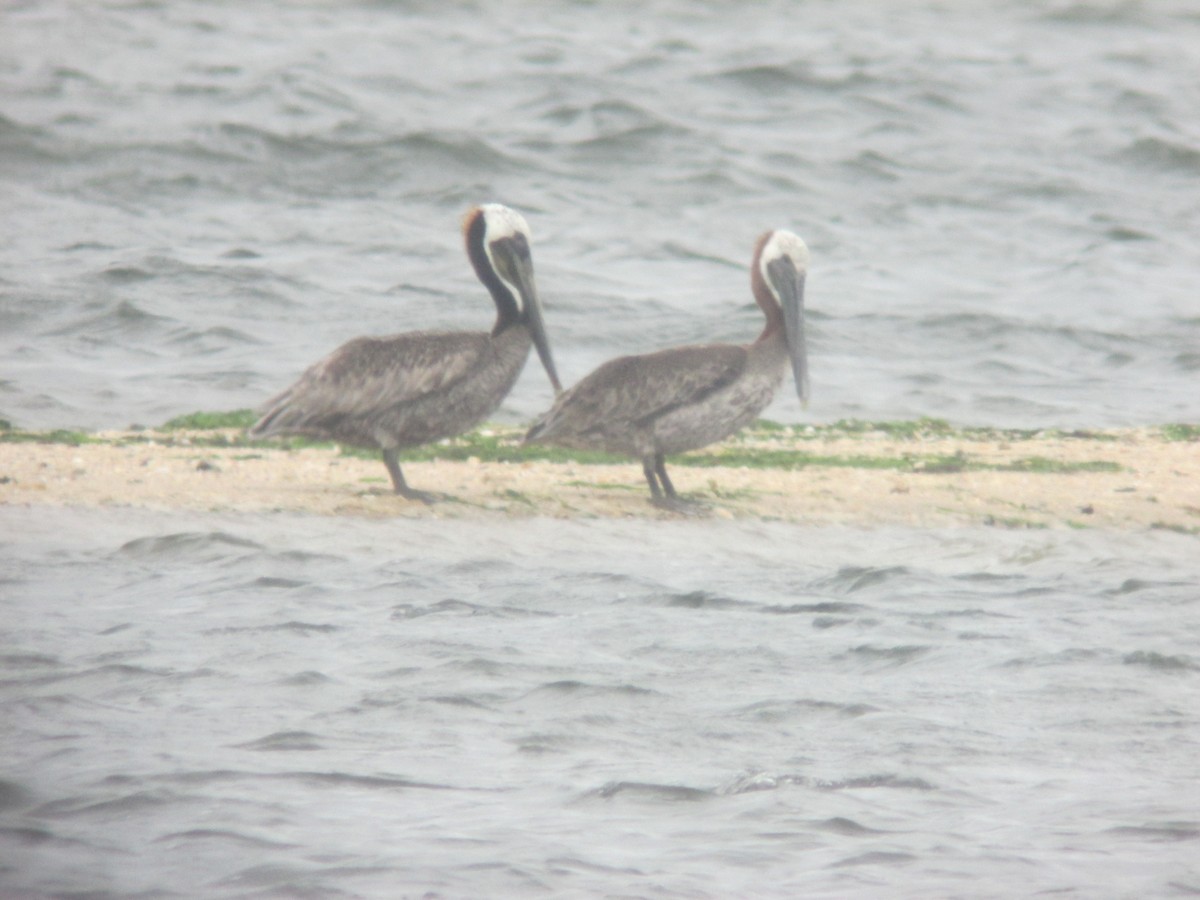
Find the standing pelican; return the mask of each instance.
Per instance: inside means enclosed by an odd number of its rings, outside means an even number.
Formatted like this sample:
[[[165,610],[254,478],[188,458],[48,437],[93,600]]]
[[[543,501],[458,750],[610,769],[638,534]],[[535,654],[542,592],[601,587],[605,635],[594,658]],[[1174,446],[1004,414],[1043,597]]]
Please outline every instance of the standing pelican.
[[[350,445],[380,450],[397,495],[431,504],[435,496],[407,486],[398,461],[398,450],[460,434],[480,422],[500,405],[522,371],[532,342],[557,394],[561,389],[548,342],[534,281],[529,228],[521,215],[501,204],[486,204],[469,210],[462,223],[467,253],[479,279],[489,291],[498,311],[492,332],[413,332],[389,336],[354,338],[308,369],[294,385],[268,402],[263,417],[248,430],[249,437],[294,434],[340,441]]]
[[[551,409],[532,425],[525,439],[579,449],[594,449],[640,457],[655,505],[679,512],[690,512],[693,506],[678,498],[665,469],[665,455],[696,449],[724,438],[753,421],[772,398],[790,361],[800,399],[807,402],[808,380],[804,330],[803,301],[809,251],[802,239],[786,230],[763,233],[756,244],[750,273],[752,292],[767,321],[764,330],[751,345],[712,344],[678,347],[643,355],[621,357],[605,363],[557,399]]]

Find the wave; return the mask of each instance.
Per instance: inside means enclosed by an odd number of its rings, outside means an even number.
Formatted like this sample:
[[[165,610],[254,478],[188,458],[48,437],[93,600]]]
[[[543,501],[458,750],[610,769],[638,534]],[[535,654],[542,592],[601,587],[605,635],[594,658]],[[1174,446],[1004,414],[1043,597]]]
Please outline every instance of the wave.
[[[1152,20],[1141,7],[1140,3],[1118,2],[1105,4],[1087,3],[1075,3],[1043,13],[1039,17],[1044,21],[1072,25],[1087,25],[1110,26],[1116,28],[1128,28],[1134,26],[1152,24]]]
[[[1001,665],[1005,668],[1038,668],[1048,666],[1075,666],[1094,662],[1107,654],[1103,651],[1089,648],[1069,648],[1057,652],[1021,657],[1009,660]]]
[[[285,686],[296,687],[309,687],[332,683],[333,679],[321,672],[312,670],[308,670],[280,679],[278,683]]]
[[[285,849],[295,846],[295,844],[261,837],[227,829],[198,828],[184,831],[170,832],[154,839],[154,843],[192,843],[204,841],[215,841],[242,845],[253,848],[270,849]]]
[[[1158,824],[1148,824],[1133,826],[1117,826],[1107,829],[1106,833],[1118,836],[1134,838],[1140,841],[1166,842],[1187,841],[1192,841],[1200,838],[1200,823],[1193,821],[1181,821]]]
[[[394,606],[390,618],[397,620],[415,619],[430,615],[450,614],[464,616],[482,616],[506,619],[515,619],[535,617],[554,617],[556,613],[545,610],[537,610],[503,605],[495,606],[484,605],[456,599],[447,599],[424,605],[408,603]]]
[[[841,166],[855,179],[865,176],[879,181],[890,182],[897,182],[902,178],[905,166],[895,159],[883,153],[873,150],[865,150],[842,162]]]
[[[99,815],[138,816],[145,815],[151,810],[179,805],[188,801],[189,797],[167,789],[158,788],[134,791],[120,796],[97,800],[91,797],[71,797],[46,802],[32,809],[29,814],[39,818],[58,819],[71,819]],[[118,784],[119,779],[107,779]]]
[[[172,534],[139,538],[128,541],[115,551],[115,555],[144,560],[167,559],[184,559],[200,562],[212,562],[233,557],[242,557],[265,551],[263,546],[251,540],[224,532],[181,532]]]
[[[756,702],[733,711],[732,715],[768,722],[779,722],[795,718],[810,719],[815,715],[830,715],[847,718],[856,718],[875,712],[879,712],[879,708],[863,703],[845,703],[808,699],[782,701],[772,700]]]
[[[858,69],[837,75],[820,74],[807,62],[794,62],[786,64],[761,64],[731,67],[708,75],[708,79],[726,83],[758,93],[774,95],[782,91],[801,90],[835,94],[862,88],[878,83],[878,79]]]
[[[782,605],[770,605],[763,607],[762,611],[766,613],[786,615],[803,614],[850,614],[868,611],[870,607],[860,604],[835,601],[820,601],[822,602]]]
[[[805,787],[823,791],[837,791],[871,789],[889,789],[923,791],[937,790],[936,786],[924,779],[892,774],[877,774],[834,780],[823,779],[787,773],[774,774],[763,771],[742,776],[720,789],[721,794],[738,794],[777,789],[790,786]]]
[[[0,114],[0,158],[11,173],[21,172],[24,167],[42,166],[65,161],[71,157],[65,150],[68,145],[58,141],[50,130],[42,127],[23,124]]]
[[[1124,656],[1122,662],[1127,665],[1143,666],[1152,669],[1164,672],[1195,672],[1200,671],[1200,663],[1188,656],[1163,654],[1152,651],[1135,651]]]
[[[57,834],[45,828],[28,826],[5,826],[0,828],[0,839],[28,848],[46,849],[50,845],[55,845],[68,852],[95,846],[84,841]]]
[[[2,653],[0,657],[0,669],[7,671],[18,669],[44,670],[50,668],[59,667],[63,665],[62,661],[57,657],[39,653]]]
[[[419,781],[392,775],[365,775],[334,770],[326,771],[301,770],[297,771],[271,772],[246,771],[231,769],[210,770],[193,770],[152,776],[150,780],[166,784],[187,786],[191,788],[208,785],[264,781],[294,782],[314,787],[378,789],[389,791],[402,791],[412,789],[439,790],[456,790],[454,785]],[[126,776],[110,776],[109,781]],[[129,776],[133,781],[146,780]],[[148,794],[144,791],[138,794]]]
[[[863,590],[897,582],[912,580],[913,572],[904,566],[872,567],[846,566],[841,568],[832,576],[818,582],[816,587],[838,593],[852,594]],[[839,609],[821,610],[822,611],[839,612],[848,610]]]
[[[921,858],[914,854],[894,851],[872,851],[854,855],[837,861],[831,864],[834,868],[866,865],[898,865],[913,862]]]
[[[83,196],[124,204],[173,204],[178,198],[272,198],[282,191],[290,197],[364,197],[405,184],[427,188],[432,181],[444,185],[475,176],[493,178],[500,172],[527,175],[534,163],[500,148],[496,142],[473,133],[422,129],[399,134],[340,134],[334,131],[288,132],[241,122],[228,122],[198,128],[174,141],[90,139],[20,125],[7,120],[7,127],[0,126],[0,157],[12,169],[43,177],[53,166],[56,181]]]
[[[1173,174],[1200,175],[1200,147],[1175,141],[1152,137],[1138,139],[1116,154],[1117,161],[1160,172]]]
[[[888,663],[896,665],[904,665],[924,655],[934,648],[929,645],[901,645],[889,647],[878,647],[871,645],[860,645],[850,649],[836,658],[847,659],[869,663]]]
[[[738,600],[702,590],[697,590],[679,594],[671,594],[662,599],[667,607],[681,607],[691,609],[700,609],[721,610],[755,608],[756,604],[746,601]]]
[[[11,781],[0,779],[0,811],[24,805],[30,800],[30,794],[23,786]]]
[[[1187,588],[1192,585],[1189,581],[1154,580],[1141,578],[1127,578],[1117,587],[1104,592],[1111,596],[1119,596],[1151,590],[1174,588]]]
[[[119,336],[126,337],[151,335],[163,332],[176,321],[172,318],[147,311],[132,301],[123,299],[104,304],[103,310],[42,332],[45,337],[83,337],[93,341],[103,336]],[[106,270],[101,277],[109,277],[119,282],[129,283],[151,277],[140,270],[121,267],[115,270]]]
[[[287,622],[250,626],[224,626],[205,630],[205,634],[219,635],[249,633],[262,633],[285,632],[306,636],[313,633],[332,633],[342,630],[342,626],[338,626],[325,623],[314,623],[299,621],[287,621]]]
[[[691,803],[702,802],[713,798],[717,795],[711,790],[678,785],[628,781],[612,781],[583,795],[583,799],[597,799],[610,800],[616,798],[658,803]]]
[[[1017,339],[1055,342],[1062,341],[1090,349],[1101,349],[1105,350],[1142,343],[1138,337],[1129,334],[1069,325],[1059,325],[1023,320],[1001,315],[972,312],[957,313],[937,313],[916,318],[912,324],[918,329],[944,333],[948,339],[966,339],[976,342],[1000,339]]]
[[[417,175],[424,169],[495,172],[520,169],[522,162],[477,134],[465,132],[420,130],[398,135],[338,138],[330,134],[283,133],[242,123],[225,123],[216,128],[215,141],[220,151],[249,161],[300,165],[295,169],[278,170],[276,177],[294,184],[306,179],[314,188],[321,185],[354,195],[356,187]]]
[[[238,748],[259,751],[308,751],[322,749],[323,745],[318,735],[305,731],[276,732],[252,741],[235,745]]]
[[[690,133],[681,126],[660,122],[632,126],[576,141],[572,146],[575,152],[574,157],[577,162],[617,163],[626,161],[652,151],[655,147],[660,146],[665,139],[683,137]]]
[[[1172,357],[1172,362],[1176,368],[1185,373],[1192,373],[1200,371],[1200,351],[1180,352]]]
[[[660,695],[658,691],[630,684],[598,685],[572,679],[565,679],[543,684],[526,693],[525,698],[541,695],[547,695],[559,698],[570,698],[574,703],[585,699],[606,698],[628,698]]]

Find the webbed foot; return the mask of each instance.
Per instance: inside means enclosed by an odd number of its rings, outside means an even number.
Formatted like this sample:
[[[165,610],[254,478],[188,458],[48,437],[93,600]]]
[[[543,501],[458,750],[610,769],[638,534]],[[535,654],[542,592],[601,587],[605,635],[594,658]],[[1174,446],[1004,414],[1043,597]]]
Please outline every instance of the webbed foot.
[[[690,517],[701,517],[709,514],[711,510],[708,504],[696,501],[686,500],[675,495],[667,496],[652,497],[650,502],[656,507],[680,515]]]

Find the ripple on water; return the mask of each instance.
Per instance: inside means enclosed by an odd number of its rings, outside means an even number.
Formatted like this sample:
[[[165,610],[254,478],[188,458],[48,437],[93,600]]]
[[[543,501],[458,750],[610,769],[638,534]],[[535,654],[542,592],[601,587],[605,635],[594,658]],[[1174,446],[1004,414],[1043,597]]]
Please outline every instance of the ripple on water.
[[[53,667],[60,667],[64,664],[58,657],[40,653],[5,653],[0,655],[0,668],[6,671],[17,670],[36,670],[40,671]]]
[[[309,751],[323,749],[323,745],[318,735],[305,731],[286,731],[273,733],[249,742],[233,745],[240,749],[275,752]]]
[[[713,791],[681,785],[628,781],[612,781],[582,795],[580,799],[585,800],[595,799],[606,800],[618,799],[646,803],[696,803],[713,799],[716,795]]]
[[[251,589],[282,590],[288,590],[307,587],[311,584],[306,581],[290,578],[274,576],[260,576],[247,583],[237,586],[242,588]]]
[[[196,828],[183,831],[169,832],[153,839],[153,843],[192,844],[208,842],[228,843],[263,849],[284,849],[296,846],[295,844],[229,829]]]
[[[837,601],[820,601],[822,602],[781,605],[767,605],[762,608],[762,612],[771,614],[784,615],[809,614],[844,615],[855,614],[870,611],[871,607],[862,604]]]
[[[1162,173],[1187,175],[1191,176],[1200,175],[1200,150],[1188,144],[1155,137],[1137,139],[1119,152],[1116,157],[1122,162],[1132,164],[1145,169]]]
[[[246,331],[226,326],[214,326],[201,329],[190,327],[176,328],[166,339],[166,343],[197,354],[213,354],[223,352],[236,345],[263,345],[267,342]]]
[[[917,861],[918,857],[911,853],[892,851],[872,851],[865,853],[853,855],[837,861],[831,864],[835,868],[865,866],[888,866],[903,865]]]
[[[116,554],[141,559],[187,559],[205,561],[215,561],[232,556],[243,556],[250,552],[259,552],[265,549],[262,545],[248,539],[224,532],[181,532],[172,534],[133,539],[122,544]]]
[[[190,802],[198,802],[195,797],[165,788],[150,788],[137,790],[114,797],[97,799],[93,796],[82,796],[56,799],[36,806],[29,813],[32,817],[50,819],[82,819],[99,818],[106,819],[117,817],[145,815],[155,810],[174,807]],[[104,782],[118,783],[118,779],[109,776]]]
[[[224,634],[266,633],[281,632],[307,636],[311,634],[334,633],[342,630],[342,626],[326,623],[315,623],[294,620],[284,622],[242,626],[223,626],[207,629],[202,633],[215,635]]]
[[[1127,826],[1118,826],[1108,829],[1106,833],[1121,837],[1126,837],[1141,841],[1145,840],[1160,842],[1193,841],[1200,838],[1200,822],[1192,821],[1179,821],[1154,824],[1147,824]]]
[[[96,846],[84,840],[59,834],[49,829],[42,827],[22,826],[24,827],[0,827],[0,840],[8,841],[27,849],[49,849],[58,848],[67,853]]]
[[[871,645],[858,645],[834,658],[845,659],[870,665],[881,664],[892,666],[902,666],[913,662],[933,650],[933,646],[925,645],[900,645],[888,647],[882,647]]]
[[[852,702],[848,703],[804,698],[793,700],[773,700],[759,701],[736,709],[731,713],[735,716],[746,717],[769,722],[779,722],[795,718],[811,720],[814,715],[835,715],[840,717],[855,718],[871,713],[880,711],[876,707],[863,703]]]
[[[99,313],[85,316],[53,328],[45,332],[46,337],[61,338],[80,338],[96,342],[106,338],[112,338],[121,344],[132,337],[145,337],[153,335],[167,335],[178,323],[173,318],[148,312],[130,300],[120,300],[109,305]],[[133,280],[142,280],[142,271],[123,268],[114,277],[127,283]],[[154,278],[149,273],[145,273],[145,279]]]
[[[839,816],[828,819],[811,822],[812,826],[819,830],[850,837],[884,834],[888,831],[868,827],[851,819]]]
[[[403,620],[416,619],[434,615],[473,617],[487,617],[503,619],[552,618],[558,614],[548,610],[537,610],[503,605],[494,606],[455,599],[445,599],[428,604],[412,603],[399,604],[393,607],[390,617],[395,620]]]
[[[630,684],[599,685],[571,679],[565,679],[543,684],[525,693],[524,698],[545,697],[561,699],[569,699],[572,703],[587,700],[628,699],[661,696],[658,691]]]
[[[741,776],[721,789],[720,793],[735,794],[774,790],[786,787],[801,787],[830,792],[865,789],[889,789],[923,791],[935,791],[937,787],[924,779],[892,774],[876,774],[837,780],[829,780],[788,773],[757,772]]]
[[[11,808],[25,805],[30,799],[27,789],[12,781],[0,780],[0,811]]]
[[[332,684],[334,680],[327,675],[318,671],[312,670],[307,670],[286,677],[279,680],[279,683],[286,686],[299,687],[310,687],[327,684]]]
[[[836,593],[853,593],[911,578],[912,573],[907,567],[901,566],[871,567],[847,566],[841,568],[831,577],[817,582],[816,587]]]
[[[676,594],[669,594],[660,601],[669,607],[681,607],[691,609],[730,610],[735,609],[757,608],[757,604],[732,598],[703,590],[699,590]]]
[[[1162,672],[1174,673],[1195,672],[1200,671],[1200,663],[1188,656],[1162,654],[1151,651],[1135,651],[1124,656],[1122,662],[1127,665],[1142,666]]]
[[[859,89],[878,83],[876,78],[857,68],[848,70],[841,74],[823,74],[806,62],[800,61],[788,64],[761,64],[731,67],[719,71],[708,77],[716,81],[729,84],[738,88],[773,97],[784,91],[808,91],[834,95],[844,92]]]

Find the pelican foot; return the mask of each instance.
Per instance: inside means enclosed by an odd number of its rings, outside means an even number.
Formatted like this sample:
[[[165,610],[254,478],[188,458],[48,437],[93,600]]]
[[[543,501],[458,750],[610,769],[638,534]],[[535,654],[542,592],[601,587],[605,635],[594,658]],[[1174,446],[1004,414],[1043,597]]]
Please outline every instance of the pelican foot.
[[[421,502],[427,505],[432,505],[438,502],[450,499],[448,495],[434,492],[422,491],[411,488],[407,488],[401,491],[398,489],[395,493],[407,500]]]
[[[450,495],[407,488],[403,491],[392,489],[394,488],[372,487],[358,491],[358,496],[389,497],[398,497],[410,501],[419,501],[429,506],[442,501],[455,499]]]
[[[653,497],[650,502],[656,507],[680,515],[690,517],[698,517],[708,515],[711,511],[709,506],[703,502],[685,500],[677,496],[663,496],[661,497]]]

